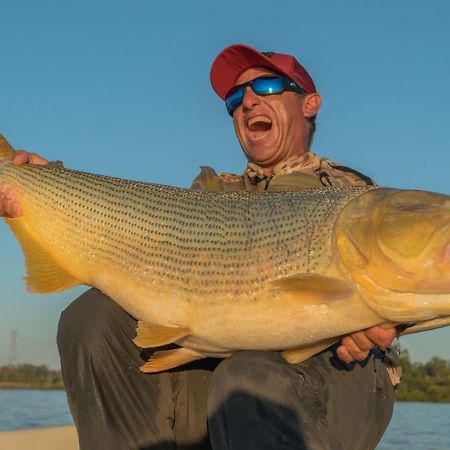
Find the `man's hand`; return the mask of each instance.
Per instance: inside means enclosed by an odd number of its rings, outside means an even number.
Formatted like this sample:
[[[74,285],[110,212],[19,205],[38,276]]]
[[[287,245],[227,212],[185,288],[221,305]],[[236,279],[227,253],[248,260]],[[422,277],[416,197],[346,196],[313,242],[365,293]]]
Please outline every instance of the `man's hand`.
[[[387,329],[376,326],[365,330],[347,335],[342,338],[341,344],[336,351],[340,360],[347,364],[355,360],[362,361],[367,358],[371,349],[377,346],[382,349],[389,347],[394,339],[398,334],[397,328]]]
[[[20,204],[17,197],[17,191],[13,186],[8,183],[3,183],[0,187],[0,216],[15,218],[20,216],[22,212],[21,211]],[[19,166],[28,163],[38,165],[45,165],[50,162],[36,154],[31,153],[21,150],[14,153],[13,160],[12,159],[14,165]]]

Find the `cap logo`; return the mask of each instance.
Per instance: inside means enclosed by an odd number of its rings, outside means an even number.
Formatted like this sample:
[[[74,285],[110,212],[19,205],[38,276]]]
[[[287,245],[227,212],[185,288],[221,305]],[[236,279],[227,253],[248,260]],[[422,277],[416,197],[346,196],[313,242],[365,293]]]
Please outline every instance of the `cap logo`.
[[[273,57],[274,53],[274,52],[269,51],[267,52],[261,52],[263,55],[269,58]]]

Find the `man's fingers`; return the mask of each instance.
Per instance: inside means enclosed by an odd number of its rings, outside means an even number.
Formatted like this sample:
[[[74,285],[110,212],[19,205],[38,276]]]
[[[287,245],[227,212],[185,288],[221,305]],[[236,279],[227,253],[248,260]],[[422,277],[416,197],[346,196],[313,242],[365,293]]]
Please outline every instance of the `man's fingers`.
[[[373,327],[364,331],[367,338],[375,345],[382,349],[388,348],[392,343],[393,339],[398,336],[398,332],[395,328],[387,329],[380,327]]]
[[[345,346],[341,345],[336,350],[337,355],[340,360],[346,364],[347,364],[351,363],[354,359],[350,353]]]
[[[0,216],[4,216],[14,218],[21,216],[22,212],[17,196],[17,190],[7,183],[4,183],[0,188]],[[29,153],[23,150],[17,150],[13,156],[12,161],[15,166],[20,166],[26,164],[45,165],[49,163],[47,160],[34,153]]]
[[[19,150],[15,152],[15,153],[12,160],[14,165],[19,166],[27,163],[31,164],[40,165],[45,165],[49,163],[49,161],[34,153],[29,153],[23,150]]]
[[[349,350],[349,345],[340,345],[336,350],[337,355],[340,360],[347,364],[348,364],[356,360],[359,361],[364,361],[368,357],[369,353],[368,351],[361,351],[356,348]]]
[[[7,200],[4,204],[4,210],[3,214],[7,216],[7,217],[14,218],[19,217],[21,214],[20,206],[18,204],[15,200]]]
[[[341,345],[336,351],[339,358],[347,364],[355,360],[362,361],[367,358],[371,349],[377,346],[380,348],[386,348],[390,346],[393,340],[397,335],[398,331],[395,329],[387,329],[377,326],[365,330],[353,333],[342,338]]]
[[[19,204],[17,200],[17,192],[9,183],[5,183],[0,186],[0,216],[6,216],[11,218],[15,218],[21,216],[21,209]]]
[[[45,165],[49,163],[49,161],[42,157],[34,153],[31,153],[29,156],[29,162],[30,164],[41,165]]]
[[[355,332],[350,334],[349,337],[351,338],[350,341],[357,347],[359,351],[367,351],[371,349],[376,346],[376,342],[375,344],[367,335],[365,331],[358,331],[360,332]]]
[[[12,161],[14,165],[19,166],[25,164],[29,162],[29,156],[30,154],[23,150],[19,150],[15,152],[13,156]]]
[[[347,336],[343,337],[341,343],[343,344],[337,349],[337,353],[340,359],[345,363],[349,363],[355,360],[359,361],[363,361],[368,357],[369,353],[369,349],[375,346],[372,344],[368,347],[360,348],[354,340],[352,334]]]

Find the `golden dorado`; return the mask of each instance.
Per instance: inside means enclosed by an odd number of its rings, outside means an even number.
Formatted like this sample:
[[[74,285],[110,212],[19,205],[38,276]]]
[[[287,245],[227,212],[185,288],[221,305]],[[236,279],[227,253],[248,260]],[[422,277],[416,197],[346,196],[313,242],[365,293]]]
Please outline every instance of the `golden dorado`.
[[[22,214],[19,218],[5,219],[22,246],[26,261],[26,281],[29,291],[43,293],[60,291],[75,285],[84,284],[98,288],[139,321],[135,343],[142,347],[156,347],[175,342],[181,348],[156,352],[142,370],[149,372],[160,371],[208,356],[225,357],[238,350],[249,349],[281,350],[288,361],[299,362],[329,346],[343,335],[376,325],[391,327],[401,323],[414,325],[405,332],[421,331],[450,324],[450,197],[444,194],[371,187],[324,188],[293,192],[263,193],[235,192],[202,192],[131,181],[53,167],[26,165],[17,168],[11,164],[12,149],[0,134],[0,184],[7,182],[17,188]]]

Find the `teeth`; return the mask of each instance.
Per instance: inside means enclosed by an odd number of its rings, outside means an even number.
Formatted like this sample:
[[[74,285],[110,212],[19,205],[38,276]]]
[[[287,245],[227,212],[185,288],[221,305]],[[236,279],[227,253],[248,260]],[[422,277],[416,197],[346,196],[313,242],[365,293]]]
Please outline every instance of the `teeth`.
[[[248,120],[247,125],[250,128],[255,124],[259,122],[261,122],[271,124],[271,120],[267,117],[263,116],[256,116],[258,117],[254,117]]]

